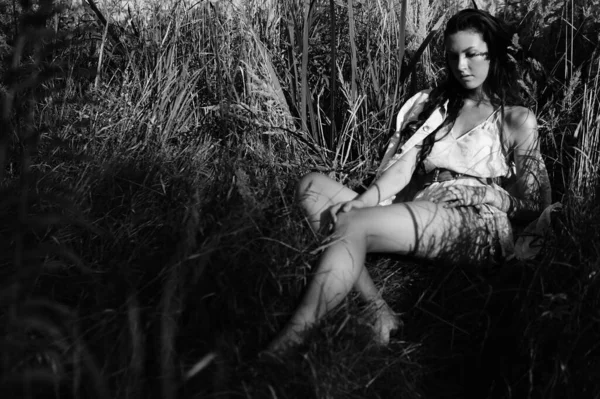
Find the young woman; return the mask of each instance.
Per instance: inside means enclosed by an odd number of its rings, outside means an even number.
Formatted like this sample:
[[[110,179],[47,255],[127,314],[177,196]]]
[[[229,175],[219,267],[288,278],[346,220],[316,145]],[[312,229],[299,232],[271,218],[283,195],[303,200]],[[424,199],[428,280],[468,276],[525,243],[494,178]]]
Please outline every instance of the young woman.
[[[274,353],[301,341],[304,332],[326,313],[340,303],[353,287],[364,299],[374,305],[374,330],[376,342],[387,345],[391,331],[398,327],[398,319],[379,293],[364,265],[366,254],[372,252],[400,253],[455,262],[484,264],[501,260],[511,253],[513,242],[511,221],[535,219],[550,201],[547,173],[540,155],[536,118],[530,110],[520,106],[516,75],[507,53],[512,38],[503,22],[483,11],[470,9],[459,12],[448,21],[444,34],[448,78],[440,87],[414,95],[401,109],[397,121],[397,130],[385,154],[379,176],[371,186],[360,195],[328,177],[314,173],[305,176],[298,185],[298,197],[314,231],[333,229],[332,241],[320,257],[316,271],[299,306],[284,329],[267,349]],[[416,194],[405,193],[413,174],[421,181]],[[405,202],[391,201],[400,191]],[[398,149],[400,137],[410,138]]]

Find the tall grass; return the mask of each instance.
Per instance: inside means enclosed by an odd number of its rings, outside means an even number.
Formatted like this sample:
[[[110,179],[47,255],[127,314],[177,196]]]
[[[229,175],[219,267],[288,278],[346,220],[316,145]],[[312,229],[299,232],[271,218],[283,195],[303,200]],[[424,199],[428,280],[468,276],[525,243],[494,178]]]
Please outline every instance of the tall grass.
[[[581,99],[581,118],[573,135],[578,142],[575,148],[575,158],[573,164],[571,178],[573,194],[577,197],[584,198],[591,203],[595,203],[597,199],[600,175],[600,126],[598,122],[600,121],[600,83],[600,57],[596,57],[589,65],[589,71],[590,81],[583,84],[583,91]]]
[[[60,73],[58,65],[48,60],[52,51],[60,50],[60,42],[44,24],[57,12],[52,1],[45,1],[34,7],[26,2],[21,2],[19,28],[15,33],[12,52],[7,70],[6,89],[2,94],[0,120],[3,127],[0,140],[0,217],[3,222],[0,258],[3,279],[0,289],[2,324],[2,370],[1,389],[9,396],[38,396],[50,390],[59,395],[79,396],[85,391],[90,397],[107,398],[108,391],[98,366],[82,334],[75,312],[51,298],[36,295],[35,286],[43,274],[50,270],[78,266],[77,273],[90,272],[79,256],[65,243],[53,233],[62,225],[76,225],[94,231],[91,226],[77,217],[77,211],[71,208],[72,202],[60,195],[61,187],[54,187],[53,191],[38,187],[43,175],[38,170],[38,148],[46,128],[38,125],[38,101],[48,94],[44,88]],[[6,173],[13,168],[8,164],[16,164],[14,177]]]
[[[290,3],[284,11],[287,18],[287,25],[283,30],[288,46],[285,61],[290,73],[284,84],[293,102],[290,106],[290,110],[297,110],[301,127],[320,148],[322,152],[330,150],[332,154],[330,168],[332,172],[344,174],[344,170],[355,168],[357,164],[348,164],[348,154],[362,154],[370,148],[365,142],[375,134],[387,135],[392,127],[393,104],[404,95],[404,78],[409,75],[402,68],[406,38],[405,25],[408,2],[400,2],[400,6],[393,2],[384,1],[368,5],[349,3],[342,7],[331,2],[327,11],[314,2],[303,2],[303,19],[298,19],[298,7]],[[366,44],[366,51],[359,54],[358,50],[359,43]],[[356,124],[356,115],[365,120],[363,124]],[[418,64],[419,54],[413,60],[413,67]],[[428,43],[418,41],[424,50]],[[340,37],[348,37],[348,41],[340,41]],[[419,21],[427,26],[429,21]]]

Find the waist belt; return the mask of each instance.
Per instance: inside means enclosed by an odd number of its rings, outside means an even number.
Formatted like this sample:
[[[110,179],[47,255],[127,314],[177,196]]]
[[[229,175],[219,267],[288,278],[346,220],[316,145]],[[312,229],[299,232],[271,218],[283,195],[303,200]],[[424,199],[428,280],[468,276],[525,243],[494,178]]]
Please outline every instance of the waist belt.
[[[462,179],[467,178],[476,179],[480,181],[481,183],[489,185],[499,181],[499,178],[485,178],[477,177],[470,175],[459,173],[446,169],[440,168],[436,168],[424,176],[424,188],[436,182],[441,182],[445,181]]]

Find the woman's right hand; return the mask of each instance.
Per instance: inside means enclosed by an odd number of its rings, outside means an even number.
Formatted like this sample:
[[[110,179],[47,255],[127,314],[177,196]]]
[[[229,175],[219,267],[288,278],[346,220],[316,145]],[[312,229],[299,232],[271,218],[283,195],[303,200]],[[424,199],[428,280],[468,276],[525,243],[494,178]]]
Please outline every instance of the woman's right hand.
[[[351,201],[341,202],[332,206],[329,210],[331,220],[333,224],[337,223],[337,214],[343,212],[343,213],[348,212],[353,209],[358,209],[366,207],[365,203],[360,200],[356,199]]]
[[[453,208],[457,207],[484,204],[489,203],[495,198],[496,192],[493,188],[486,186],[470,186],[459,184],[453,184],[453,185],[433,187],[429,192],[427,196],[427,199],[432,202],[441,204],[447,208]]]

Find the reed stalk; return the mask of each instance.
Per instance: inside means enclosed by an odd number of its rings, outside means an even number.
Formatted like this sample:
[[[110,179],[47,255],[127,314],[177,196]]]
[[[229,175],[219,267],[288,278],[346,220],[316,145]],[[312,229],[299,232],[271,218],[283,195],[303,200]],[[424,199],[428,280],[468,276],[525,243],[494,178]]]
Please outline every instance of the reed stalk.
[[[588,83],[584,84],[584,88],[582,102],[581,119],[577,126],[574,136],[578,140],[570,182],[572,192],[581,200],[592,203],[596,201],[600,184],[600,73],[596,73],[595,77]],[[596,71],[600,71],[600,58],[598,56],[595,67]],[[595,64],[591,63],[589,70],[592,72]]]
[[[309,132],[309,126],[308,122],[307,109],[310,93],[308,85],[308,72],[309,50],[310,14],[311,16],[311,0],[304,0],[303,18],[302,51],[302,56],[301,71],[300,75],[301,79],[301,89],[300,112],[303,130]],[[312,130],[313,134],[317,133],[313,130]]]
[[[349,39],[351,51],[351,78],[350,85],[351,83],[350,98],[350,104],[354,105],[356,101],[357,97],[357,86],[356,82],[357,76],[357,53],[354,10],[354,5],[353,0],[347,0],[348,16],[348,25]],[[405,4],[406,0],[404,0]]]
[[[330,24],[330,58],[331,56],[330,65],[330,77],[329,75],[330,83],[330,119],[331,127],[328,145],[329,149],[333,147],[334,139],[337,135],[336,120],[337,105],[336,101],[337,85],[336,73],[337,65],[337,39],[336,35],[337,27],[335,3],[335,0],[329,0]]]

